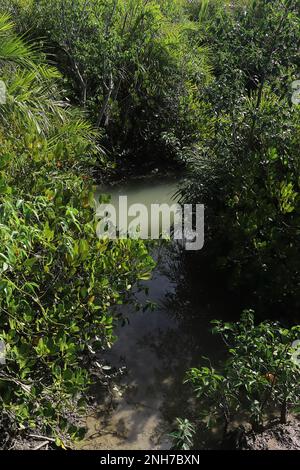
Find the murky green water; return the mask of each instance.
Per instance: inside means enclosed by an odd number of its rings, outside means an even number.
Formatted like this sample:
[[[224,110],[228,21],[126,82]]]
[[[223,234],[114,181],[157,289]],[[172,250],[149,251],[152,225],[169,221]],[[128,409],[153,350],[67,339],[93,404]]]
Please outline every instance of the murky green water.
[[[110,199],[109,204],[113,205],[116,211],[116,226],[119,230],[119,216],[121,211],[120,202],[120,197],[125,196],[127,197],[125,205],[127,209],[137,204],[143,205],[142,211],[134,210],[134,216],[127,215],[127,222],[129,227],[131,222],[135,227],[134,232],[142,228],[137,220],[136,224],[133,223],[137,216],[139,220],[143,216],[145,207],[146,213],[144,217],[146,228],[145,232],[147,233],[146,237],[150,236],[151,231],[160,234],[162,231],[162,222],[161,217],[155,218],[151,216],[151,206],[154,204],[167,204],[171,207],[176,201],[174,195],[177,188],[177,182],[172,178],[164,178],[160,179],[156,178],[129,181],[129,182],[112,187],[107,187],[99,188],[99,195],[102,193],[110,195]],[[170,222],[173,223],[174,219],[174,214],[170,213]],[[128,229],[124,231],[127,233]]]
[[[101,399],[98,412],[87,418],[88,435],[80,447],[86,449],[168,449],[172,445],[168,434],[173,430],[175,417],[187,417],[192,400],[190,390],[183,382],[185,372],[189,367],[197,365],[201,356],[215,354],[214,350],[217,346],[208,331],[209,321],[213,315],[208,304],[203,305],[201,301],[201,292],[196,292],[186,277],[181,260],[181,248],[170,244],[156,249],[153,254],[158,263],[151,280],[146,283],[149,288],[148,298],[156,303],[155,311],[137,312],[126,306],[121,313],[128,318],[128,325],[118,327],[117,333],[118,339],[110,351],[106,352],[105,359],[113,368],[124,368],[124,374],[113,391],[114,396],[109,413],[106,405],[101,407]],[[111,191],[111,203],[116,203],[119,195],[127,195],[129,203],[143,203],[148,206],[152,203],[171,203],[178,184],[173,179],[150,180],[135,181],[109,189],[104,187],[100,192]],[[146,294],[139,294],[139,300],[146,301]]]

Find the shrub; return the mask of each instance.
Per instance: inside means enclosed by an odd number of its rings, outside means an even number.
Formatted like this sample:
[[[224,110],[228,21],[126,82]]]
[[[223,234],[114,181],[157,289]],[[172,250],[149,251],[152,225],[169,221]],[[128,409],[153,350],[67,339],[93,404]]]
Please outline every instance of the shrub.
[[[294,326],[289,329],[281,327],[278,323],[267,321],[255,325],[253,311],[245,311],[242,315],[241,320],[236,323],[228,323],[220,321],[213,321],[214,326],[213,333],[220,334],[226,346],[228,358],[220,370],[216,370],[213,366],[190,369],[188,372],[186,381],[192,384],[199,403],[199,417],[206,420],[207,424],[211,425],[217,422],[224,422],[224,436],[227,432],[228,426],[237,418],[242,418],[252,424],[255,430],[261,427],[272,411],[279,410],[281,415],[281,422],[286,423],[288,410],[299,408],[300,378],[300,366],[294,341],[299,339],[300,331],[300,326]]]

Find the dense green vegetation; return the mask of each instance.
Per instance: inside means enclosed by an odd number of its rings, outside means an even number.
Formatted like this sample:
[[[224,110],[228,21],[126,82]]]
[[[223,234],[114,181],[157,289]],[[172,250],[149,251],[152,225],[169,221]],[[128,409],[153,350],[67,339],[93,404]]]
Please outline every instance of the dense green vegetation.
[[[146,278],[153,264],[143,243],[137,240],[121,240],[113,242],[97,240],[93,208],[93,190],[88,173],[89,167],[94,166],[101,151],[96,144],[96,134],[78,111],[71,108],[61,101],[57,88],[58,72],[44,63],[36,52],[14,34],[12,23],[3,14],[0,18],[0,45],[1,77],[7,86],[7,103],[0,106],[1,169],[0,202],[1,245],[0,258],[0,280],[1,300],[0,337],[6,344],[6,364],[0,367],[1,400],[1,422],[3,439],[7,438],[5,431],[8,427],[11,438],[14,433],[27,428],[53,433],[59,445],[61,433],[74,437],[78,431],[70,419],[72,412],[82,405],[83,392],[90,383],[89,364],[95,362],[91,351],[107,346],[114,338],[113,329],[116,319],[111,307],[128,301],[129,291],[139,278]]]
[[[208,249],[215,268],[227,273],[228,289],[242,289],[254,293],[255,303],[261,313],[268,305],[284,314],[288,305],[296,309],[299,305],[299,171],[299,105],[292,105],[292,82],[298,78],[300,61],[299,48],[300,5],[298,1],[265,1],[242,2],[234,8],[224,8],[223,2],[212,2],[200,27],[203,47],[208,45],[214,53],[212,60],[215,78],[203,92],[209,98],[210,112],[211,138],[201,142],[190,169],[190,179],[183,189],[183,200],[206,203],[207,220],[206,240],[212,242]]]
[[[64,76],[64,85],[70,99],[85,108],[94,125],[104,129],[106,147],[116,159],[127,166],[132,159],[139,165],[146,165],[152,162],[163,164],[170,158],[182,159],[185,155],[185,149],[195,143],[202,126],[202,113],[197,91],[209,77],[209,67],[206,62],[206,57],[196,39],[194,43],[191,35],[196,26],[189,18],[188,2],[177,0],[146,1],[142,0],[65,1],[55,0],[45,1],[34,0],[26,2],[8,1],[9,10],[16,16],[19,30],[23,33],[29,31],[30,38],[35,40],[42,38],[44,49],[48,55],[55,55],[55,60]],[[198,53],[193,53],[192,46]]]
[[[74,417],[84,405],[84,394],[91,382],[91,372],[95,366],[94,349],[98,351],[113,343],[115,326],[119,319],[114,306],[132,301],[131,288],[149,277],[154,264],[144,243],[138,240],[97,240],[94,212],[94,183],[110,178],[113,168],[117,175],[159,167],[185,170],[187,176],[180,190],[181,202],[204,203],[206,207],[205,250],[188,257],[196,280],[205,260],[213,277],[220,274],[226,281],[226,288],[256,308],[261,319],[271,314],[284,316],[288,329],[267,321],[255,325],[251,312],[245,313],[238,324],[218,323],[216,328],[229,345],[228,360],[217,373],[213,367],[193,369],[187,375],[206,415],[223,416],[226,431],[234,410],[242,410],[255,426],[262,425],[266,407],[279,407],[284,422],[288,406],[299,403],[299,366],[291,361],[292,343],[299,333],[299,327],[293,327],[300,304],[300,159],[300,105],[292,102],[293,82],[300,77],[300,5],[298,0],[100,0],[0,0],[0,79],[7,87],[6,100],[0,107],[0,336],[6,345],[6,363],[0,367],[0,395],[1,429],[10,428],[10,436],[3,433],[2,446],[6,447],[14,434],[36,428],[55,437],[58,445],[81,434]],[[188,421],[179,419],[178,445],[191,446],[195,429]]]

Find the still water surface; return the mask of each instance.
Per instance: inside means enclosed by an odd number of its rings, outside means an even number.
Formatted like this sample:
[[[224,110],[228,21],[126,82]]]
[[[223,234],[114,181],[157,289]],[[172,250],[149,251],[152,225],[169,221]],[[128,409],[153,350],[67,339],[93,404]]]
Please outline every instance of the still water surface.
[[[80,447],[86,449],[141,449],[145,450],[158,449],[168,449],[172,446],[169,434],[174,428],[175,417],[187,417],[193,400],[189,387],[183,384],[185,372],[189,367],[198,365],[202,355],[216,356],[218,345],[209,332],[209,320],[215,316],[208,305],[201,302],[201,293],[196,291],[187,279],[181,261],[181,248],[172,245],[158,247],[153,254],[157,261],[157,266],[150,281],[146,281],[149,291],[148,297],[143,293],[137,294],[139,301],[151,300],[157,304],[153,311],[136,312],[133,307],[124,307],[122,313],[128,320],[128,324],[118,327],[116,333],[118,338],[114,345],[105,355],[106,362],[116,369],[123,368],[124,373],[114,389],[114,399],[107,413],[107,403],[94,414],[88,417],[86,423],[89,432]],[[129,204],[138,202],[145,204],[149,207],[151,203],[172,203],[178,185],[174,179],[165,178],[158,180],[149,179],[138,181],[132,181],[109,188],[101,188],[101,192],[110,192],[111,202],[116,205],[119,195],[127,195]]]

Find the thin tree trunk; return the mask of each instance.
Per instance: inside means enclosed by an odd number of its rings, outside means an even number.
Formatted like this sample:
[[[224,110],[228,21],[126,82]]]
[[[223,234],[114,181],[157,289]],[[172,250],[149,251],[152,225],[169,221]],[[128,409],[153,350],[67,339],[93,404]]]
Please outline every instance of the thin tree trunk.
[[[226,437],[228,432],[229,422],[226,418],[225,421],[223,431],[223,439],[224,441]]]
[[[87,85],[80,71],[77,63],[70,53],[66,47],[62,49],[68,57],[72,68],[78,80],[80,86],[81,92],[81,103],[84,108],[86,106],[87,96]]]
[[[284,400],[281,406],[281,412],[280,423],[282,424],[286,424],[287,422],[287,404],[286,400]]]
[[[100,110],[96,124],[96,127],[100,127],[104,117],[106,115],[108,106],[109,105],[109,101],[111,97],[114,87],[113,78],[111,73],[110,75],[109,84],[107,88],[107,92]],[[106,116],[105,124],[107,127],[108,123],[108,116]]]

